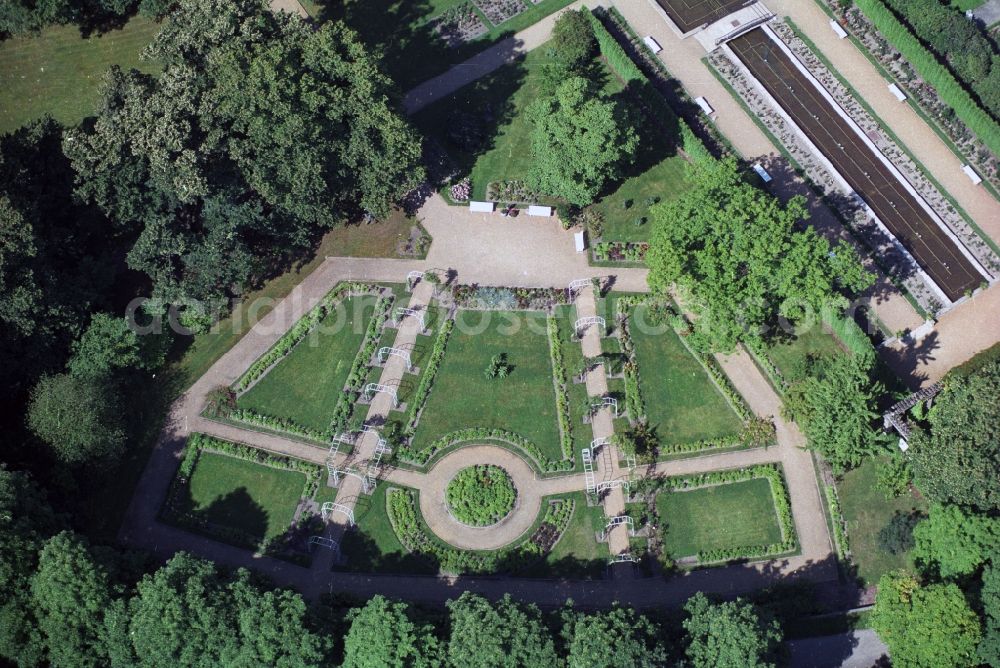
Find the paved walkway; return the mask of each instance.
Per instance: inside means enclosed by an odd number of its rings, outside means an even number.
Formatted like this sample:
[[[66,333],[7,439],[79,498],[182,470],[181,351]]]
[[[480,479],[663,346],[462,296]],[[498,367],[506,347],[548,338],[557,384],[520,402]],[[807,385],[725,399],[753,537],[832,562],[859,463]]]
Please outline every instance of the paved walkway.
[[[888,654],[888,649],[874,630],[864,629],[842,634],[789,641],[786,645],[789,650],[789,667],[794,668],[871,668],[878,665]]]
[[[961,170],[962,162],[938,136],[930,126],[907,104],[899,102],[889,91],[887,82],[870,62],[849,39],[839,39],[829,26],[829,18],[814,2],[799,0],[765,0],[765,4],[777,14],[790,17],[804,34],[811,39],[838,71],[876,112],[880,124],[891,129],[918,160],[942,185],[993,240],[1000,244],[1000,204],[984,187],[974,185]]]

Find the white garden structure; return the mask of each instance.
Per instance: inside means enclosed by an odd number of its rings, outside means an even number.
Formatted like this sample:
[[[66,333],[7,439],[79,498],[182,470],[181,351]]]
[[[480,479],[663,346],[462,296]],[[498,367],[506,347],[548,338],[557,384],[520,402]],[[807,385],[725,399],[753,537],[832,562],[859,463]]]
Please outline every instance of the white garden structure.
[[[588,493],[592,493],[596,492],[596,485],[592,452],[590,448],[583,448],[581,454],[585,476],[586,490]]]
[[[623,553],[615,556],[609,563],[612,565],[618,563],[631,563],[635,564],[639,563],[639,559],[630,553]]]
[[[376,480],[370,475],[366,473],[362,473],[352,468],[339,468],[335,467],[329,472],[335,486],[339,486],[346,477],[353,477],[361,481],[363,493],[370,494],[374,491],[376,484]]]
[[[317,546],[335,551],[339,549],[339,543],[333,539],[322,536],[315,535],[310,538],[309,545],[311,551],[314,546]]]
[[[570,282],[568,288],[568,293],[571,300],[573,299],[575,295],[588,286],[592,285],[593,279],[591,278],[583,278],[579,279],[576,279]]]
[[[634,521],[632,517],[628,516],[617,516],[610,519],[603,531],[601,541],[606,541],[612,530],[619,526],[627,526],[630,536],[635,536]]]
[[[398,327],[405,318],[409,316],[419,320],[421,331],[427,328],[425,319],[426,311],[402,307],[398,307],[395,312],[394,323]]]
[[[394,407],[398,407],[398,398],[396,388],[391,386],[377,383],[368,383],[365,387],[363,393],[365,400],[371,401],[375,394],[382,393],[389,394],[392,398]]]
[[[627,479],[617,479],[604,481],[597,484],[596,491],[599,494],[604,491],[616,488],[624,488],[626,495],[628,492],[630,487],[630,483]]]
[[[411,271],[407,274],[406,281],[407,291],[412,291],[418,282],[424,278],[425,273],[420,271],[415,270]]]
[[[597,410],[606,407],[611,407],[614,419],[619,417],[617,400],[613,397],[608,397],[606,396],[602,398],[600,403],[592,404],[592,409]]]
[[[578,337],[582,337],[584,332],[590,327],[596,325],[601,328],[602,336],[606,331],[606,320],[600,316],[587,316],[576,319],[574,327]]]
[[[321,508],[321,514],[324,520],[328,521],[330,517],[333,513],[338,512],[346,516],[351,526],[355,526],[355,518],[353,510],[346,505],[334,502],[325,502]]]
[[[590,447],[591,455],[596,454],[600,447],[612,444],[609,439],[605,437],[601,437],[592,440]]]
[[[409,351],[397,348],[385,346],[379,349],[377,353],[377,357],[380,364],[384,364],[388,357],[395,356],[404,360],[407,371],[412,371],[413,367]]]
[[[341,446],[346,444],[353,447],[353,439],[346,434],[340,434],[335,436],[331,440],[331,445],[326,460],[326,465],[330,476],[333,477],[333,471],[337,468],[337,464],[336,460],[340,453]]]

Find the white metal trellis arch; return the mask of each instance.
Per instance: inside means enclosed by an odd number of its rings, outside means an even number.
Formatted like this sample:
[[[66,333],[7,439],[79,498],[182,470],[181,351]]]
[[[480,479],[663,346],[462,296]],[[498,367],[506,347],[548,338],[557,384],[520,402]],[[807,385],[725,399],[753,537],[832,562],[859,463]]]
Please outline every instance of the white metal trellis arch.
[[[384,363],[388,357],[395,356],[403,359],[406,365],[407,371],[411,371],[413,367],[409,351],[397,348],[385,346],[379,349],[377,355],[380,364]]]
[[[408,316],[413,317],[418,319],[422,330],[426,329],[426,321],[425,319],[426,311],[402,307],[397,307],[394,320],[397,326],[401,323],[404,318]]]
[[[353,477],[358,479],[362,485],[362,489],[365,494],[369,494],[374,491],[376,482],[374,478],[366,473],[363,474],[353,469],[349,469],[333,468],[330,472],[331,477],[334,481],[334,485],[339,486],[343,477]]]
[[[353,440],[346,434],[338,434],[331,439],[331,443],[326,460],[328,473],[332,478],[337,467],[335,460],[340,452],[341,446],[345,444],[353,446]]]
[[[425,273],[420,271],[415,270],[408,273],[406,279],[407,290],[411,292],[418,282],[424,278]]]
[[[571,300],[575,294],[584,288],[592,284],[593,278],[582,278],[580,279],[575,279],[569,283],[568,290]]]
[[[339,543],[335,540],[323,536],[315,535],[310,538],[309,545],[311,551],[314,546],[318,546],[335,551],[339,549]]]
[[[398,405],[398,398],[396,388],[391,386],[377,383],[368,383],[365,387],[363,393],[365,398],[370,401],[375,394],[380,393],[386,393],[391,395],[394,407]]]
[[[609,439],[605,437],[600,437],[592,440],[590,446],[590,450],[592,455],[596,453],[600,447],[608,445],[611,443]]]
[[[596,404],[592,404],[592,408],[596,410],[606,407],[612,408],[613,415],[614,419],[619,417],[617,400],[613,397],[609,397],[602,397],[601,402]]]
[[[355,526],[355,518],[353,510],[346,505],[334,502],[325,502],[321,508],[321,514],[324,520],[328,520],[329,516],[336,512],[343,514],[347,517],[351,526]]]
[[[632,517],[628,516],[617,516],[610,519],[605,528],[602,536],[602,540],[607,540],[611,530],[619,526],[627,526],[629,531],[629,536],[635,536],[634,521]]]
[[[602,332],[606,331],[606,320],[600,316],[587,316],[576,319],[574,328],[578,335],[582,335],[590,326],[596,325],[600,326]]]
[[[586,492],[591,493],[596,492],[596,485],[593,464],[593,460],[592,453],[590,448],[582,448],[581,455],[585,474]]]
[[[608,564],[623,563],[632,563],[634,564],[639,563],[639,559],[630,553],[622,553],[615,556]]]
[[[596,489],[597,493],[607,490],[622,487],[627,494],[630,488],[630,484],[629,480],[619,479],[604,481],[597,484]]]

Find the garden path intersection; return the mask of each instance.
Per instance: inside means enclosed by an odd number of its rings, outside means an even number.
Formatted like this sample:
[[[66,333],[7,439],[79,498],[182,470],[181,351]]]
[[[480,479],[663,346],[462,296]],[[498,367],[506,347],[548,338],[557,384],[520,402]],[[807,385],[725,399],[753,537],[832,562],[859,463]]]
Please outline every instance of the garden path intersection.
[[[639,578],[631,564],[616,564],[610,578],[592,581],[526,579],[510,577],[422,576],[343,573],[331,571],[335,551],[319,551],[309,569],[235,548],[161,523],[158,518],[189,434],[197,432],[322,465],[327,464],[327,451],[274,433],[265,433],[207,419],[201,415],[210,391],[231,384],[337,284],[346,281],[405,283],[411,271],[450,270],[457,284],[565,288],[572,280],[602,274],[618,292],[648,292],[645,269],[602,270],[589,267],[586,256],[573,251],[572,238],[553,220],[503,219],[452,207],[433,194],[418,214],[434,239],[426,261],[330,257],[263,318],[174,403],[119,533],[123,543],[167,556],[184,549],[227,565],[252,567],[312,598],[331,591],[366,597],[377,594],[430,603],[440,603],[467,589],[495,598],[504,594],[554,607],[571,598],[587,606],[605,605],[617,600],[640,608],[679,604],[697,590],[735,596],[787,578],[806,578],[819,583],[837,583],[838,573],[812,458],[796,425],[780,418],[781,400],[745,351],[715,356],[726,375],[756,415],[773,420],[777,444],[767,448],[746,449],[656,463],[631,470],[620,465],[618,448],[608,443],[594,453],[596,482],[694,474],[770,463],[782,465],[800,549],[797,554],[762,562],[696,570],[669,578]],[[544,497],[586,490],[588,482],[584,473],[542,476],[526,457],[496,445],[470,444],[437,458],[425,472],[383,465],[376,470],[379,485],[400,485],[418,490],[420,511],[432,533],[460,549],[492,550],[524,537],[537,517]],[[519,492],[515,510],[499,524],[486,528],[466,527],[451,516],[444,497],[446,485],[458,470],[476,464],[494,464],[507,470]],[[1000,288],[993,288],[948,314],[940,358],[956,364],[1000,336],[1000,327],[970,343],[961,334],[960,318],[973,318],[972,305],[999,298]],[[712,99],[726,108],[720,129],[750,128],[733,140],[746,155],[767,153],[774,149],[723,92]],[[343,469],[369,470],[380,441],[376,432],[365,432],[348,455],[339,454],[333,463]],[[467,75],[447,74],[408,97],[419,107],[454,90]],[[679,51],[682,64],[669,63],[686,86],[695,71],[696,86],[716,86],[702,64],[683,49]],[[397,305],[425,311],[433,301],[434,287],[423,279]],[[610,407],[599,408],[590,421],[594,441],[613,438],[615,426]],[[350,509],[365,492],[360,478],[344,476],[337,490],[337,502]],[[367,407],[366,423],[377,425],[393,410],[393,396],[378,392]],[[608,395],[608,381],[602,364],[586,372],[587,395],[593,400]],[[392,347],[404,349],[414,344],[421,328],[413,316],[402,318]],[[609,488],[601,499],[605,515],[611,519],[625,512],[625,491],[618,486]],[[377,382],[396,387],[407,372],[404,359],[389,356]],[[602,353],[602,328],[592,325],[582,330],[579,343],[586,357]],[[598,315],[595,291],[582,290],[573,302],[577,319]],[[613,527],[608,536],[611,556],[629,553],[630,543],[626,526]],[[346,514],[334,513],[328,519],[323,536],[338,542],[350,528]],[[518,48],[529,49],[545,41],[555,16],[536,24]],[[639,4],[614,2],[628,19],[647,10]],[[682,43],[658,28],[654,34],[664,47]],[[501,49],[485,59],[499,67],[506,59]],[[919,360],[909,372],[920,375]],[[935,367],[928,374],[945,372]]]

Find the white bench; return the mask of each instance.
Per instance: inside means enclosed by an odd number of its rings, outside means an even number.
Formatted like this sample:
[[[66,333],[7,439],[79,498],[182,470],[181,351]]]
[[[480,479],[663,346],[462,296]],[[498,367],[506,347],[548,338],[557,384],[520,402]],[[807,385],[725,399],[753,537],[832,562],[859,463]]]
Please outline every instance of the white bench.
[[[891,93],[896,97],[898,101],[903,102],[907,99],[906,94],[900,89],[898,85],[894,83],[889,83],[888,87]]]
[[[646,45],[654,54],[659,54],[662,50],[662,46],[651,36],[646,36],[643,40]]]
[[[704,96],[695,97],[695,101],[705,114],[710,116],[715,113],[714,109],[708,102]]]
[[[469,209],[471,212],[492,213],[495,209],[495,202],[469,201]]]
[[[530,205],[527,210],[527,214],[530,216],[545,217],[551,217],[552,213],[552,207],[547,206],[535,205]]]
[[[760,176],[764,183],[768,183],[772,181],[772,178],[766,170],[762,166],[760,163],[753,164],[753,168],[758,175]]]
[[[847,38],[848,34],[840,24],[836,20],[830,19],[829,23],[832,29],[839,38],[842,39]]]
[[[969,178],[974,184],[974,185],[978,185],[982,182],[982,178],[978,174],[970,165],[966,164],[962,166],[962,170]]]
[[[585,231],[579,231],[574,234],[574,238],[576,251],[578,253],[584,252],[586,249]]]

